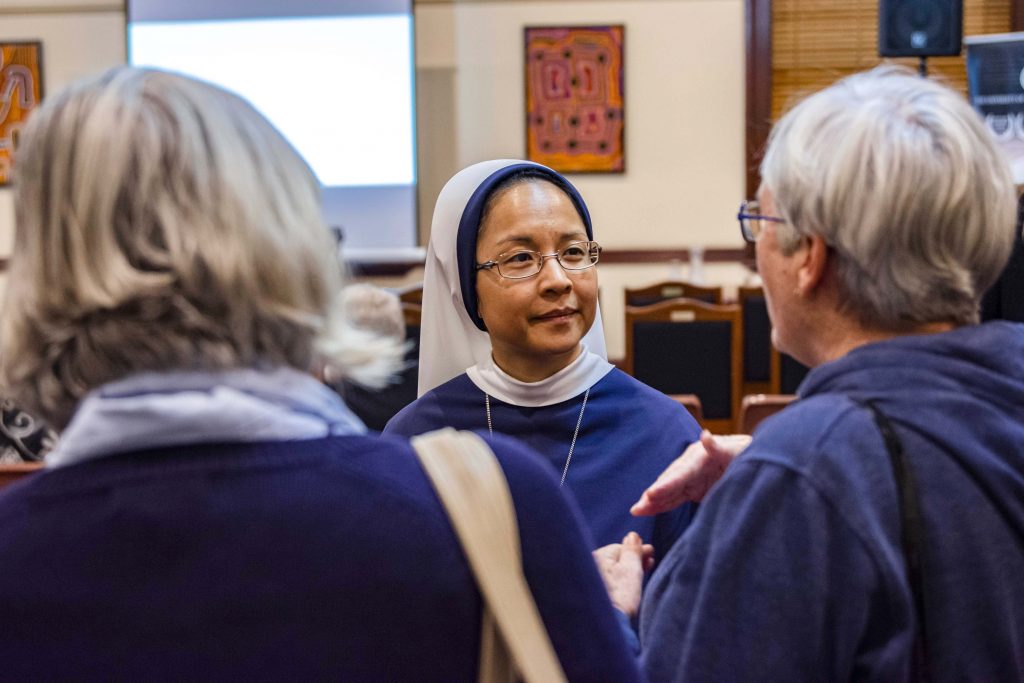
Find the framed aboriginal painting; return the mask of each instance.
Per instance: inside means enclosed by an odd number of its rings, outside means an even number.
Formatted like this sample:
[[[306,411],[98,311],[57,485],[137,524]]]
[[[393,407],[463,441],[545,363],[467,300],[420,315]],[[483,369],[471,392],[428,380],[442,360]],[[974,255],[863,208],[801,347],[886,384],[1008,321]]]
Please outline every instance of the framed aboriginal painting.
[[[624,25],[557,27],[525,27],[526,146],[528,159],[547,165],[561,172],[580,173],[595,172],[620,173],[625,171],[624,140],[624,72],[623,67]]]
[[[21,130],[33,110],[38,106],[43,94],[41,62],[42,58],[42,47],[40,42],[0,42],[0,186],[10,183],[12,156]]]

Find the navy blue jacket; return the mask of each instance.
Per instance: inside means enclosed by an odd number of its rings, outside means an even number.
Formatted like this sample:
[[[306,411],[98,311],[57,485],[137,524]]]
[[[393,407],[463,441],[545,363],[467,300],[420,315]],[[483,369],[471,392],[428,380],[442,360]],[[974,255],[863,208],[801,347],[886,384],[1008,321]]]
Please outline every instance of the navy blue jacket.
[[[113,456],[40,474],[0,492],[0,680],[244,680],[475,681],[479,647],[480,597],[447,518],[409,445],[395,438],[337,437],[322,440],[188,447]],[[508,439],[492,441],[509,482],[519,520],[526,576],[570,681],[637,680],[636,664],[625,645],[579,524],[579,513],[543,464]]]
[[[962,328],[943,334],[897,338],[864,346],[812,371],[801,387],[801,399],[757,429],[752,445],[736,460],[699,509],[693,524],[649,583],[640,615],[643,662],[651,681],[773,681],[908,680],[915,619],[901,548],[896,486],[886,448],[870,413],[853,400],[872,399],[893,423],[913,471],[923,508],[928,636],[934,681],[1024,681],[1024,325],[1001,322]]]

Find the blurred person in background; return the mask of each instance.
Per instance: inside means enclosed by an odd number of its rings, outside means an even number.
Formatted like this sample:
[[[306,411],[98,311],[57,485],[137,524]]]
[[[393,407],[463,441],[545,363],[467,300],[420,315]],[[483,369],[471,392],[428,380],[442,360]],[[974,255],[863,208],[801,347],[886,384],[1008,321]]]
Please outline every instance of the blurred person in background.
[[[405,355],[405,364],[384,387],[368,387],[348,379],[335,380],[329,375],[325,378],[332,387],[341,394],[346,404],[370,430],[382,431],[389,420],[404,407],[416,399],[416,381],[417,371],[414,344],[410,342]],[[391,291],[365,283],[354,283],[342,289],[342,307],[349,322],[357,327],[395,341],[400,344],[405,343],[407,332],[399,297]]]

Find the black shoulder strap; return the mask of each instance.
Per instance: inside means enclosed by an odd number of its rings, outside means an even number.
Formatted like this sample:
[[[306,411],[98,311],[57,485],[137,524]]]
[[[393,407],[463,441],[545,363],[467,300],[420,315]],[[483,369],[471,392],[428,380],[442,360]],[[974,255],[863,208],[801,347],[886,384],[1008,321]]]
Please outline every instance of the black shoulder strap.
[[[901,538],[908,579],[912,593],[917,621],[917,628],[914,641],[911,680],[928,681],[932,679],[928,663],[925,589],[923,524],[916,484],[900,440],[887,417],[871,401],[857,401],[870,411],[886,445],[896,484],[901,520]]]

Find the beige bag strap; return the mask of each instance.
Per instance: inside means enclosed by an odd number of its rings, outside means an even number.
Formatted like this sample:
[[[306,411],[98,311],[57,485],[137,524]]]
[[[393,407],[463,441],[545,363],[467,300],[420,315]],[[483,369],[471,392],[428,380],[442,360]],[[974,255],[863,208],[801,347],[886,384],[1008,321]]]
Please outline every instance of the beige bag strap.
[[[566,680],[522,571],[518,529],[511,494],[499,463],[486,443],[478,435],[447,428],[411,439],[412,443],[447,512],[476,578],[485,604],[481,642],[480,680],[488,683],[512,680],[516,672],[528,683],[558,683]]]

